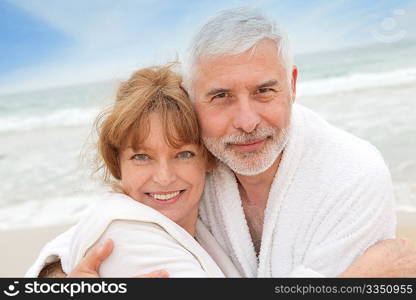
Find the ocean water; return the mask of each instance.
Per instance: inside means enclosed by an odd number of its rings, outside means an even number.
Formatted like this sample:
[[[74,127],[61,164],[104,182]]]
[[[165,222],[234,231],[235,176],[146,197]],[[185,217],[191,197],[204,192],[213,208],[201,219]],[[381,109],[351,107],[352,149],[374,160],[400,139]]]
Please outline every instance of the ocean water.
[[[0,229],[28,227],[65,223],[77,221],[91,202],[99,199],[101,194],[108,189],[95,177],[91,177],[91,168],[87,161],[93,152],[91,133],[92,123],[97,113],[113,101],[117,82],[98,82],[97,83],[7,94],[0,94]],[[380,150],[392,174],[398,210],[416,212],[416,41],[402,41],[397,43],[388,44],[380,43],[358,48],[311,54],[295,57],[295,61],[299,68],[299,80],[297,88],[297,101],[311,108],[333,124],[371,142]]]

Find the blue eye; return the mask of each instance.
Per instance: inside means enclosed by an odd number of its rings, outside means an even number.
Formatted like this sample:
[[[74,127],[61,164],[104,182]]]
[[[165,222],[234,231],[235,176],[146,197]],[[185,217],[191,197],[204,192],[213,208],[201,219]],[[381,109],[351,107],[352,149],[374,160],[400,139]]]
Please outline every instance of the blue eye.
[[[150,159],[150,157],[146,154],[137,154],[133,155],[131,159],[134,160],[144,162],[142,161],[146,161]]]
[[[190,151],[184,151],[182,152],[181,152],[178,154],[177,155],[178,158],[183,159],[189,159],[195,156],[196,155],[192,152]]]

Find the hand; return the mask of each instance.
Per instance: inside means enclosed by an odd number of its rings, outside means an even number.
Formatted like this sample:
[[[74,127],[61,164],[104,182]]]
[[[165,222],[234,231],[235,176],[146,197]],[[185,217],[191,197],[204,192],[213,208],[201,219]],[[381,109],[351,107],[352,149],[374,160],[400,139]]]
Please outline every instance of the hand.
[[[113,241],[111,239],[107,239],[104,244],[100,246],[98,245],[91,249],[87,254],[67,277],[80,278],[96,278],[100,277],[99,272],[99,268],[102,263],[111,253],[113,249],[114,245]],[[136,276],[134,278],[166,278],[170,276],[166,271],[162,270],[158,270],[144,275]]]
[[[408,239],[402,238],[391,239],[380,242],[367,249],[364,254],[357,258],[349,268],[338,277],[416,277],[416,247],[414,243]]]
[[[96,278],[100,277],[98,271],[101,264],[111,253],[114,246],[113,240],[109,239],[102,245],[98,245],[89,251],[88,251],[86,255],[67,277],[74,278]]]

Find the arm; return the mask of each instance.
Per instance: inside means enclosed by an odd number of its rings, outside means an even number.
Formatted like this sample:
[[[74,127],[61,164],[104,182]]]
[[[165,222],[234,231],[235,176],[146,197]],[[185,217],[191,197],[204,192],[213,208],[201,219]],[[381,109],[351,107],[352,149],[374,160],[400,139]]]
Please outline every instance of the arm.
[[[324,276],[335,277],[343,272],[371,246],[383,240],[394,238],[396,222],[392,184],[388,170],[383,166],[377,166],[357,175],[354,180],[346,179],[343,184],[339,184],[332,195],[328,195],[332,207],[324,206],[320,209],[323,213],[319,216],[322,220],[300,265],[292,271],[291,276],[309,277]],[[365,262],[369,258],[368,254],[363,261]]]
[[[72,247],[75,241],[83,238],[83,233],[81,225],[90,226],[88,222],[85,224],[81,222],[74,228],[50,242],[44,248],[35,263],[27,273],[26,276],[37,277],[42,269],[51,263],[54,263],[60,260],[62,267],[57,263],[47,268],[42,272],[42,276],[63,276],[62,270],[70,276],[81,277],[87,277],[86,272],[90,274],[94,272],[94,276],[98,276],[100,263],[102,259],[96,258],[100,256],[93,253],[96,251],[89,251],[88,255],[82,254],[85,257],[79,261],[73,261],[74,257]],[[123,268],[131,271],[130,276],[141,274],[147,274],[140,277],[166,277],[166,272],[158,273],[154,274],[154,270],[162,269],[166,269],[165,266],[171,266],[174,271],[178,270],[178,276],[205,276],[197,260],[186,249],[182,247],[163,230],[159,226],[157,232],[167,235],[158,240],[167,241],[166,245],[162,244],[153,244],[149,247],[141,247],[137,253],[143,261],[148,261],[147,256],[152,257],[152,254],[158,254],[168,251],[168,254],[162,256],[166,264],[162,264],[159,269],[156,263],[151,269],[133,268]],[[114,233],[118,226],[113,226],[117,224],[117,220],[108,227],[106,232],[101,237],[96,244],[101,244],[108,238],[113,238],[117,245],[117,251],[114,253],[116,257],[120,251],[133,250],[129,245],[135,245],[135,242],[146,244],[146,242],[153,242],[151,239],[145,240],[139,238],[148,236],[143,234],[136,228],[131,228],[131,231],[135,236],[128,235],[128,228],[122,228]],[[98,260],[95,265],[88,263],[88,258],[91,254],[92,260]],[[152,246],[155,246],[157,251],[146,253]],[[172,254],[178,254],[169,261],[165,260]],[[107,262],[114,262],[114,256],[113,254]],[[174,259],[178,257],[185,257],[185,260]],[[126,273],[119,276],[128,276]],[[129,260],[126,265],[131,265]],[[140,262],[135,264],[140,267]],[[114,236],[108,235],[112,232]],[[129,236],[126,240],[122,238]],[[81,275],[77,272],[81,270]],[[131,255],[132,251],[127,254]],[[180,274],[183,270],[183,275]],[[150,237],[155,236],[151,234]]]
[[[380,242],[366,250],[364,254],[354,261],[352,265],[338,277],[416,277],[416,245],[412,242],[410,240],[401,238],[402,239],[393,239]]]
[[[111,238],[117,246],[113,250],[112,255],[100,266],[100,274],[104,277],[130,277],[135,275],[138,271],[141,273],[148,273],[162,268],[168,272],[170,277],[207,277],[207,275],[194,255],[180,244],[157,224],[138,221],[132,221],[120,220],[112,222],[97,243],[101,243],[107,239]]]
[[[69,229],[45,245],[40,252],[37,258],[33,264],[26,273],[24,277],[38,277],[43,270],[42,275],[49,274],[52,272],[56,272],[58,266],[57,261],[62,262],[63,265],[65,265],[65,260],[68,255],[68,251],[71,239],[76,229],[76,226],[74,226]],[[54,274],[58,276],[58,273]],[[61,264],[59,262],[59,267]]]
[[[59,261],[52,263],[48,265],[43,268],[39,275],[40,278],[85,278],[96,278],[100,277],[98,271],[100,266],[105,259],[110,255],[113,248],[113,240],[106,240],[103,245],[94,247],[81,261],[76,267],[70,274],[66,275],[62,269],[61,262]],[[166,271],[162,270],[158,270],[144,275],[137,276],[137,278],[166,278],[170,276]]]
[[[416,277],[416,248],[415,244],[406,239],[392,239],[383,241],[371,247],[351,265],[348,269],[338,276],[339,277],[408,277]],[[102,252],[94,250],[80,262],[74,271],[67,277],[88,277],[87,274],[97,274],[90,277],[99,277],[98,269],[104,258]],[[39,277],[50,278],[63,278],[67,276],[62,269],[59,261],[50,265],[51,267],[45,267],[42,271]],[[170,276],[166,271],[160,270],[145,275],[137,276],[144,278],[165,278]],[[109,245],[113,245],[106,242],[102,251]],[[315,277],[320,275],[317,273]]]

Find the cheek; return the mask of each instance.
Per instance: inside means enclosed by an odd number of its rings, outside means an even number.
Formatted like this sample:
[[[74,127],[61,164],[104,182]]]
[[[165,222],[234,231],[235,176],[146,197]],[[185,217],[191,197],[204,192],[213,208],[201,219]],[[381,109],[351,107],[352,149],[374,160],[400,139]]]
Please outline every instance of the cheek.
[[[124,190],[127,194],[132,195],[137,192],[140,191],[146,182],[146,178],[142,175],[149,173],[144,170],[141,169],[143,168],[139,168],[136,166],[129,166],[122,168],[121,169],[121,176],[122,176],[121,180],[121,184]]]
[[[133,191],[132,185],[130,181],[131,178],[127,175],[122,173],[121,184],[123,190],[126,194],[131,195]]]
[[[193,193],[198,193],[202,194],[203,189],[205,184],[206,169],[205,162],[200,162],[202,163],[195,164],[184,170],[183,175],[187,177],[183,177],[192,187]],[[198,195],[198,200],[200,196],[201,195]]]
[[[262,118],[267,124],[277,128],[282,129],[287,127],[289,123],[291,111],[291,104],[285,101],[280,103],[282,104],[276,105],[267,105],[263,107]]]
[[[214,138],[223,136],[227,132],[228,128],[228,124],[230,123],[230,117],[228,111],[221,109],[221,110],[210,108],[202,107],[198,107],[197,112],[198,119],[201,129],[201,133],[203,137],[214,137]]]
[[[198,174],[199,181],[198,179],[195,184],[196,185],[198,189],[202,191],[204,189],[205,181],[205,177],[206,173],[205,172],[203,173]]]
[[[203,174],[198,174],[198,180],[194,179],[194,180],[192,183],[192,192],[194,203],[198,203],[200,199],[202,196],[205,184],[205,173]],[[196,176],[195,177],[196,179]]]

